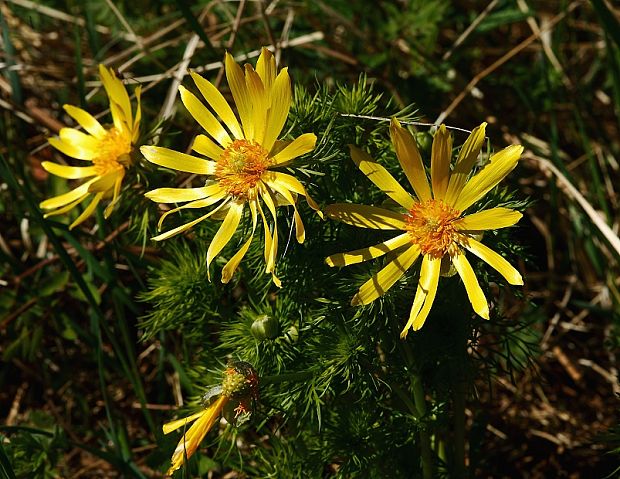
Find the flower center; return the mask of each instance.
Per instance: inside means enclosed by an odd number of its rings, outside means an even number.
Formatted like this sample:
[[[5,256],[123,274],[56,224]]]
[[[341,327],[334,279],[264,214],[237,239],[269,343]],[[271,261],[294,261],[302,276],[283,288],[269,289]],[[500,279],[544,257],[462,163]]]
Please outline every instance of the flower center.
[[[215,174],[220,184],[230,195],[238,197],[246,197],[252,194],[252,190],[256,185],[270,164],[268,157],[268,153],[260,144],[246,140],[234,140],[223,152],[217,162]]]
[[[99,153],[97,157],[92,160],[97,174],[101,176],[118,169],[123,168],[129,164],[130,160],[129,154],[131,150],[131,142],[129,138],[122,134],[114,127],[107,131],[106,136],[100,139],[98,147]]]
[[[416,203],[405,216],[407,224],[407,230],[411,238],[412,243],[419,245],[422,254],[429,255],[434,258],[441,258],[447,253],[453,253],[454,246],[456,241],[457,233],[453,222],[460,217],[460,212],[446,204],[441,200],[430,199],[424,202]]]

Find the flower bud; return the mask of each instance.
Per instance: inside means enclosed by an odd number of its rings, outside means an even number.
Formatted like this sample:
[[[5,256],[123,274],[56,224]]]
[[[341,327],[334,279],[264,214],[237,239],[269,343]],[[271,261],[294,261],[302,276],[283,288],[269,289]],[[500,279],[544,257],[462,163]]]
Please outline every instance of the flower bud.
[[[266,339],[274,339],[278,336],[279,332],[279,326],[278,319],[274,317],[267,315],[262,315],[257,317],[254,321],[251,326],[251,332],[254,337],[259,340],[262,341]]]

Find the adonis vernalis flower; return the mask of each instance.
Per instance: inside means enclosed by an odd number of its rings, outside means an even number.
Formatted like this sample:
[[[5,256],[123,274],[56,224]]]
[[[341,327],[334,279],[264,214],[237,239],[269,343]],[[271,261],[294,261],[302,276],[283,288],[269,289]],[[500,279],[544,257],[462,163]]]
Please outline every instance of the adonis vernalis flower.
[[[485,137],[485,123],[473,130],[461,149],[455,164],[451,170],[452,139],[443,124],[436,132],[432,147],[429,185],[424,166],[413,136],[393,118],[390,129],[391,137],[400,164],[415,193],[415,197],[409,194],[384,167],[377,163],[366,153],[351,146],[352,159],[367,177],[403,208],[405,212],[397,212],[380,207],[352,204],[333,204],[324,209],[327,216],[354,226],[386,230],[401,230],[399,235],[374,246],[329,256],[326,261],[331,266],[344,266],[369,260],[390,253],[389,262],[362,286],[352,300],[352,305],[368,304],[381,296],[400,279],[421,254],[423,258],[418,285],[408,321],[400,336],[405,337],[410,327],[418,331],[426,320],[436,295],[440,272],[451,263],[462,278],[470,301],[476,313],[484,318],[489,319],[488,304],[474,272],[465,254],[465,249],[477,256],[499,272],[512,285],[523,285],[520,273],[502,257],[478,241],[483,231],[515,225],[523,215],[503,206],[466,214],[466,210],[490,191],[515,167],[523,149],[520,145],[512,145],[494,154],[483,168],[470,177]]]
[[[189,458],[197,449],[203,439],[215,423],[228,404],[236,405],[233,411],[235,419],[242,414],[251,412],[251,402],[257,399],[259,382],[257,374],[253,367],[248,363],[240,361],[231,364],[226,368],[221,386],[214,388],[214,392],[207,393],[205,400],[209,399],[215,395],[219,395],[215,401],[201,411],[185,418],[179,419],[163,425],[163,433],[167,434],[187,425],[193,421],[195,421],[184,434],[174,451],[171,460],[172,464],[166,474],[170,475],[182,465],[185,457]]]
[[[275,283],[279,286],[280,282],[274,273],[278,243],[276,219],[276,206],[286,205],[293,206],[297,242],[302,243],[305,238],[305,230],[296,206],[296,195],[305,196],[310,206],[318,211],[317,206],[307,193],[303,185],[295,177],[274,169],[289,165],[292,160],[313,150],[316,140],[315,134],[306,133],[290,142],[276,141],[287,119],[292,99],[290,78],[286,67],[277,74],[274,56],[264,47],[255,68],[246,63],[244,72],[229,53],[225,57],[226,76],[236,106],[240,122],[218,89],[198,74],[192,72],[191,76],[209,108],[193,94],[181,86],[179,90],[184,105],[208,135],[197,135],[192,148],[207,159],[155,146],[143,146],[141,150],[146,159],[158,165],[177,170],[207,176],[205,186],[197,188],[161,188],[149,192],[145,195],[155,202],[166,203],[188,202],[167,212],[160,218],[159,227],[167,216],[185,208],[215,207],[197,219],[152,238],[156,240],[167,239],[188,229],[208,217],[224,219],[208,248],[207,267],[231,239],[241,221],[246,204],[252,219],[252,229],[247,240],[222,269],[222,282],[228,282],[249,248],[260,215],[263,223],[265,236],[264,253],[267,272],[272,274]],[[273,228],[268,227],[267,213],[273,218]]]
[[[135,91],[137,102],[135,117],[133,115],[129,96],[121,80],[116,77],[113,70],[99,65],[100,77],[109,99],[113,123],[108,127],[102,126],[100,122],[83,109],[70,105],[64,105],[65,110],[86,132],[71,128],[62,128],[59,133],[59,138],[50,138],[49,142],[54,148],[75,159],[91,162],[89,166],[68,166],[46,161],[42,163],[43,168],[52,174],[67,179],[89,179],[69,192],[48,199],[40,203],[40,207],[45,210],[50,210],[45,217],[66,213],[88,198],[93,198],[74,222],[70,225],[71,229],[83,222],[91,215],[101,200],[111,196],[112,200],[105,209],[104,216],[109,217],[118,199],[126,168],[131,164],[131,151],[139,136],[139,126],[141,117],[140,100],[141,86],[137,87]]]

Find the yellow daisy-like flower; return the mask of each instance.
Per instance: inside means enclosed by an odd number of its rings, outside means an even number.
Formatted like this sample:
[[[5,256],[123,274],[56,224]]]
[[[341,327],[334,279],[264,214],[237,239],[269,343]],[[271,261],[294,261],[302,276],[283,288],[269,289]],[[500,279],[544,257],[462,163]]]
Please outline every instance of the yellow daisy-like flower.
[[[469,178],[484,141],[486,122],[474,130],[462,147],[455,164],[451,170],[452,139],[443,124],[434,135],[431,157],[430,185],[415,141],[411,134],[393,118],[390,129],[391,138],[400,164],[415,193],[415,198],[401,186],[386,169],[361,150],[351,146],[352,159],[366,176],[406,211],[402,213],[378,207],[352,204],[334,204],[325,208],[325,214],[331,218],[359,227],[387,230],[400,230],[402,234],[374,246],[329,256],[326,261],[331,266],[344,266],[369,260],[390,253],[390,260],[384,267],[362,286],[352,300],[351,305],[368,304],[381,296],[401,278],[419,256],[423,256],[418,285],[408,321],[400,336],[405,338],[411,326],[416,331],[423,326],[435,298],[443,259],[445,267],[451,263],[462,279],[474,311],[485,319],[489,318],[488,304],[472,268],[465,255],[465,249],[477,256],[499,272],[512,285],[523,285],[522,276],[504,258],[478,241],[482,232],[511,226],[517,223],[522,216],[519,212],[503,207],[492,208],[467,215],[463,214],[469,207],[484,196],[514,169],[523,150],[521,145],[512,145],[494,154],[482,169]]]
[[[207,267],[231,239],[241,221],[246,204],[249,208],[252,220],[252,229],[247,240],[222,269],[222,283],[228,282],[249,248],[260,216],[264,226],[265,237],[264,254],[267,273],[271,273],[276,284],[280,287],[280,280],[274,275],[278,242],[276,219],[276,206],[286,205],[293,206],[297,242],[304,243],[305,230],[296,206],[296,195],[305,196],[310,206],[319,209],[297,178],[273,169],[286,166],[294,159],[314,149],[316,135],[307,133],[288,143],[277,141],[287,119],[292,100],[291,83],[286,67],[277,74],[274,56],[264,47],[255,68],[246,63],[244,72],[229,53],[225,57],[226,76],[238,112],[240,123],[225,99],[215,86],[195,72],[190,73],[194,82],[207,103],[208,107],[193,94],[183,87],[179,87],[182,102],[208,135],[198,135],[191,149],[207,158],[202,158],[155,146],[144,146],[140,149],[146,159],[158,165],[185,172],[208,176],[205,186],[197,188],[160,188],[145,194],[151,200],[162,203],[188,202],[165,213],[159,221],[159,228],[166,216],[186,208],[216,207],[197,219],[152,238],[161,241],[184,231],[210,217],[224,220],[209,246],[207,254]],[[273,228],[269,227],[263,203],[273,219]]]
[[[135,91],[137,102],[135,117],[133,115],[129,96],[121,80],[116,77],[113,70],[99,65],[100,77],[109,99],[113,125],[107,128],[85,110],[72,105],[64,105],[65,110],[87,133],[71,128],[60,129],[59,138],[50,138],[49,143],[56,149],[73,158],[91,162],[90,166],[79,167],[63,165],[51,162],[42,162],[42,167],[53,175],[68,179],[89,179],[76,188],[68,192],[41,202],[40,207],[45,210],[50,210],[45,217],[66,213],[88,198],[92,196],[90,203],[70,226],[71,229],[83,222],[90,216],[103,198],[112,196],[112,200],[105,209],[104,216],[108,219],[118,199],[125,170],[131,163],[131,151],[139,136],[139,125],[141,118],[140,98],[141,86],[137,87]]]

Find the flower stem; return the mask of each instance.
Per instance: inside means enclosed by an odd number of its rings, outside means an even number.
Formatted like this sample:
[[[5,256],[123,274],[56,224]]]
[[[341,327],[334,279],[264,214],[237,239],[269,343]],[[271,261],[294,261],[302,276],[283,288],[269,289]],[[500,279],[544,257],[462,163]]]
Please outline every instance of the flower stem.
[[[430,436],[427,430],[423,427],[421,427],[419,434],[421,453],[423,476],[424,479],[432,479],[433,475],[433,463]],[[426,401],[421,378],[418,373],[414,372],[412,375],[412,382],[414,401],[417,411],[419,419],[423,419],[426,414]]]

